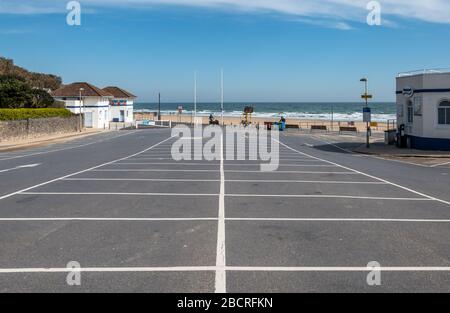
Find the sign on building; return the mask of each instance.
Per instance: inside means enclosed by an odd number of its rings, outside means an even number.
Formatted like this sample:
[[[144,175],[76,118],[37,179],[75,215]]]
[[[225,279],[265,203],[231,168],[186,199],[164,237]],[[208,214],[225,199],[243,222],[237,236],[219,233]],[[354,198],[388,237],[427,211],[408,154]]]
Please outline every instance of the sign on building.
[[[364,108],[363,111],[363,121],[369,123],[371,122],[371,108]]]

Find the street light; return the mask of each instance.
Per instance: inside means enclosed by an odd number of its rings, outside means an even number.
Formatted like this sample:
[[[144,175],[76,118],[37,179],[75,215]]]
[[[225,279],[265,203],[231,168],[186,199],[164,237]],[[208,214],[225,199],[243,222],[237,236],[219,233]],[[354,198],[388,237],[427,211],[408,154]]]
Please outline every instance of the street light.
[[[367,109],[369,108],[368,101],[372,96],[368,94],[368,80],[367,78],[363,78],[359,81],[364,83],[365,87],[364,95],[361,97],[366,100],[365,101],[366,106],[364,107]],[[369,119],[366,119],[366,147],[369,148],[370,148],[370,128]]]
[[[158,97],[158,121],[161,121],[161,95],[159,92]]]
[[[82,114],[82,108],[83,104],[82,97],[82,93],[85,89],[84,88],[80,88],[79,90],[79,94],[80,98],[79,96],[80,103],[79,101],[80,107],[80,132],[82,132],[83,126],[82,117],[83,119]]]

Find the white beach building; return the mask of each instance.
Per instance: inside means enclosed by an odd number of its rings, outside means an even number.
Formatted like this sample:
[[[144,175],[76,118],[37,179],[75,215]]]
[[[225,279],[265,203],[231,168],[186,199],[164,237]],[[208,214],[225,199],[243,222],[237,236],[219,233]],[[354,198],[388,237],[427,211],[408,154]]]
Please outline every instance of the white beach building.
[[[111,94],[86,82],[79,82],[68,85],[66,85],[52,92],[52,95],[56,100],[64,102],[67,109],[76,114],[84,113],[85,127],[92,128],[106,129],[109,125],[110,117],[110,100],[114,98]]]
[[[127,91],[122,89],[118,87],[107,87],[102,90],[113,96],[110,100],[110,121],[114,122],[133,123],[134,121],[134,101],[136,98],[136,96]]]
[[[396,87],[397,101],[397,118],[400,131],[405,135],[407,146],[414,149],[431,150],[441,150],[450,151],[450,70],[427,70],[423,71],[398,74]]]

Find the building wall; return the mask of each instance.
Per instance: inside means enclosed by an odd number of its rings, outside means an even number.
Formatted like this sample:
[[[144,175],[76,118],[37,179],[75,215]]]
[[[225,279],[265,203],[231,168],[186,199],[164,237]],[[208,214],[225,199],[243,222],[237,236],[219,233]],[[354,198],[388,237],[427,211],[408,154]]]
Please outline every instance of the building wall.
[[[397,94],[398,125],[406,124],[406,133],[413,136],[431,138],[441,138],[450,139],[450,125],[438,125],[438,107],[441,102],[446,99],[450,99],[450,92],[415,92],[414,96],[410,98],[406,97],[402,94]],[[428,74],[426,75],[419,75],[408,77],[403,77],[397,78],[397,91],[402,91],[404,87],[412,87],[416,90],[445,89],[450,89],[450,74]],[[422,102],[422,111],[421,115],[414,115],[414,120],[412,125],[407,122],[407,105],[408,101],[417,102]]]
[[[119,119],[120,122],[131,123],[135,122],[134,121],[134,102],[127,99],[126,105],[118,106],[110,106],[110,121],[112,121],[115,119]],[[124,110],[124,121],[120,120],[121,116],[120,111]],[[114,99],[117,100],[126,100],[126,99]]]
[[[92,127],[102,129],[107,128],[110,120],[109,104],[109,100],[104,98],[98,97],[86,97],[81,102],[78,100],[67,100],[57,99],[65,102],[67,108],[73,113],[78,114],[81,112],[85,114],[88,113],[92,114]]]
[[[50,118],[34,119],[14,121],[0,121],[0,141],[4,142],[7,141],[14,141],[41,137],[51,135],[78,132],[80,129],[80,120],[79,116],[71,116],[73,117],[63,118],[58,117]]]
[[[406,135],[410,136],[413,147],[417,148],[432,149],[450,149],[450,125],[438,125],[438,106],[444,100],[450,100],[450,83],[450,72],[443,74],[426,74],[397,78],[397,111],[398,125],[405,124]],[[421,112],[414,112],[414,119],[412,124],[408,123],[407,112],[407,107],[408,101],[412,101],[414,110],[417,111],[418,104],[422,104]],[[406,87],[412,87],[415,91],[414,95],[410,97],[398,93]]]

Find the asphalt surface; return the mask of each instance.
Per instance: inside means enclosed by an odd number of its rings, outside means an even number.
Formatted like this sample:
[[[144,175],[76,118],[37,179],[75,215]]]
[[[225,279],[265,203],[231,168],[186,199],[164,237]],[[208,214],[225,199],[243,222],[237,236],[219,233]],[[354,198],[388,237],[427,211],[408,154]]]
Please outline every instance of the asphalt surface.
[[[196,160],[173,161],[171,150],[178,138],[172,138],[168,128],[106,133],[58,145],[0,154],[0,292],[285,292],[450,292],[450,195],[448,191],[450,172],[449,166],[429,168],[353,154],[345,151],[345,143],[328,143],[311,134],[285,133],[280,136],[280,166],[276,172],[260,172],[260,161],[219,159],[214,161]],[[66,265],[73,260],[81,265],[81,286],[68,286],[66,279],[72,274]],[[366,266],[374,260],[381,266],[381,285],[369,286],[367,277],[373,269]],[[225,156],[231,147],[226,141],[219,145],[218,156]],[[191,138],[185,142],[200,143],[202,138]]]

